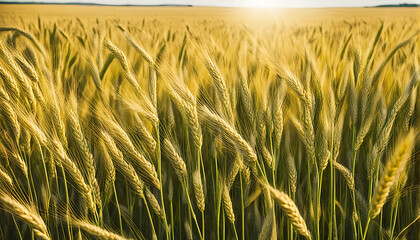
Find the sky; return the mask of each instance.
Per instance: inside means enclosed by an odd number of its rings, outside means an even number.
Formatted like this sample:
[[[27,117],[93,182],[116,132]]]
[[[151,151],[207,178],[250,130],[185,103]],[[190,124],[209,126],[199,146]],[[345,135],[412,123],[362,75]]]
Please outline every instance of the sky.
[[[44,3],[58,2],[62,3],[67,2],[96,3],[118,5],[134,4],[139,5],[176,4],[202,6],[212,6],[235,7],[346,7],[369,6],[388,4],[415,3],[420,4],[420,0],[0,0],[1,1],[24,2],[32,1],[37,2],[46,2]]]

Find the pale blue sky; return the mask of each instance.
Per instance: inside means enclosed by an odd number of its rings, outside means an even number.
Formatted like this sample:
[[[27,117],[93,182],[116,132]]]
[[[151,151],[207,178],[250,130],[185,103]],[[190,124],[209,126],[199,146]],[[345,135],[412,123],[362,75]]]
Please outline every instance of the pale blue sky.
[[[2,0],[4,1],[23,2],[27,1],[46,2],[72,2],[95,3],[122,5],[127,4],[152,5],[163,4],[181,4],[199,6],[220,6],[243,7],[345,7],[368,6],[372,6],[386,4],[415,3],[420,4],[420,0]]]

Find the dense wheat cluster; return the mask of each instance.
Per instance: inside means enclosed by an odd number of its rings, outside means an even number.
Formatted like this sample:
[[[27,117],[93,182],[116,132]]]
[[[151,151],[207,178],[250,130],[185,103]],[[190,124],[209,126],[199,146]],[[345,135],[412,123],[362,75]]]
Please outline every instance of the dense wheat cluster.
[[[264,20],[242,20],[233,10],[231,18],[219,16],[217,10],[192,10],[184,17],[180,10],[171,17],[159,17],[159,9],[155,9],[156,14],[139,15],[128,18],[106,15],[70,16],[13,14],[3,11],[0,19],[0,239],[341,239],[420,239],[420,170],[419,151],[420,103],[419,96],[420,25],[418,19],[409,14],[398,17],[354,18],[334,17],[311,21],[287,20],[270,15]]]

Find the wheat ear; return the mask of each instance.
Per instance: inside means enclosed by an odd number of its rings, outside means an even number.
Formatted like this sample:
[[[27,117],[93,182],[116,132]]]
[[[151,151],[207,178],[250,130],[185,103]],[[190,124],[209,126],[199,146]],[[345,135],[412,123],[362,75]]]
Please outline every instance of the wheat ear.
[[[12,72],[19,83],[19,86],[27,100],[29,104],[30,110],[34,111],[36,107],[36,102],[31,86],[28,81],[26,77],[22,72],[18,65],[14,60],[11,54],[7,48],[2,44],[0,42],[0,56],[3,60],[3,61],[7,63],[9,68]]]
[[[72,220],[72,225],[78,227],[88,233],[94,236],[98,237],[102,239],[115,240],[125,240],[127,239],[122,236],[118,235],[98,226],[92,224],[86,221],[78,220],[74,220],[73,222]]]
[[[15,60],[22,70],[30,80],[34,82],[38,82],[39,81],[39,77],[36,71],[35,70],[24,58],[18,55],[14,58]]]
[[[243,137],[228,123],[220,117],[213,113],[206,107],[202,107],[200,112],[202,116],[204,123],[208,125],[211,129],[221,134],[225,137],[236,146],[245,159],[247,164],[250,166],[251,170],[255,170],[255,164],[257,161],[257,157],[253,150]]]
[[[366,136],[369,132],[371,128],[372,123],[374,118],[372,116],[368,118],[367,118],[362,125],[362,127],[360,128],[356,138],[356,142],[355,144],[354,151],[357,151],[361,146]]]
[[[156,170],[153,164],[146,160],[143,155],[138,152],[135,148],[132,142],[125,131],[115,122],[111,122],[108,124],[109,128],[109,134],[111,135],[118,145],[123,151],[126,154],[131,158],[133,163],[137,166],[142,169],[141,174],[158,189],[160,189],[160,185]]]
[[[286,159],[287,168],[288,180],[289,185],[292,193],[296,193],[297,185],[297,172],[294,159],[290,153],[288,153]]]
[[[105,171],[105,178],[103,190],[104,197],[105,201],[108,201],[113,191],[113,186],[116,179],[116,172],[114,164],[110,155],[106,149],[106,147],[103,141],[101,143],[101,147],[103,156],[103,160]]]
[[[187,168],[184,161],[178,154],[173,146],[169,140],[170,139],[164,139],[163,144],[163,150],[170,162],[180,182],[183,183],[187,176],[188,175]]]
[[[11,177],[4,171],[2,170],[4,169],[0,168],[0,181],[7,184],[11,187],[13,186],[13,181]]]
[[[13,31],[18,33],[22,35],[31,41],[39,52],[43,55],[44,58],[47,57],[46,51],[45,50],[42,46],[36,39],[32,34],[24,30],[18,28],[12,27],[2,27],[1,26],[0,31]]]
[[[59,138],[64,147],[66,148],[68,145],[67,139],[65,131],[65,126],[60,109],[55,101],[50,106],[50,113],[53,124],[57,132]]]
[[[389,160],[388,160],[382,175],[375,189],[370,206],[369,213],[369,217],[372,219],[376,217],[380,212],[382,208],[386,201],[388,195],[392,186],[398,177],[400,173],[405,167],[411,155],[412,150],[414,146],[415,139],[415,135],[414,130],[410,130],[408,134],[402,139],[396,147],[392,155]]]
[[[233,117],[232,111],[232,107],[230,102],[229,95],[226,85],[226,84],[218,68],[214,63],[210,56],[206,54],[205,59],[205,65],[210,75],[213,80],[214,85],[215,85],[219,95],[220,95],[223,104],[227,112],[229,118]]]
[[[28,167],[26,163],[22,158],[20,154],[18,149],[16,149],[16,142],[15,144],[9,135],[10,134],[5,134],[2,137],[1,141],[3,141],[3,143],[8,144],[5,146],[3,145],[6,156],[9,161],[11,160],[25,175],[27,178],[28,176]],[[21,142],[23,141],[25,137],[21,137]],[[23,144],[21,143],[20,143],[18,144]],[[7,151],[6,149],[7,146]],[[26,151],[28,150],[27,148]]]
[[[145,49],[138,45],[130,35],[123,28],[119,28],[124,31],[124,34],[132,47],[148,62],[149,66],[149,92],[150,98],[154,106],[156,106],[157,102],[157,95],[156,91],[157,87],[156,77],[155,62],[151,56],[147,53]]]
[[[144,185],[139,178],[137,174],[132,165],[128,163],[124,160],[123,155],[117,147],[114,141],[111,136],[104,131],[101,131],[101,135],[103,140],[104,140],[104,144],[107,148],[114,163],[118,171],[120,171],[122,175],[126,178],[129,185],[142,199],[144,199],[144,195],[143,191]]]
[[[164,221],[164,215],[162,210],[157,199],[156,198],[153,194],[148,187],[145,187],[145,196],[149,203],[149,204],[156,215],[163,221]]]
[[[12,93],[13,97],[16,99],[18,99],[20,95],[20,91],[15,79],[13,77],[8,71],[1,66],[0,67],[0,78],[4,79],[3,80],[3,82],[8,92]]]
[[[193,240],[193,236],[192,231],[190,224],[186,221],[185,220],[184,225],[186,237],[186,239],[191,240]]]
[[[281,82],[280,84],[276,84],[278,85],[275,94],[273,108],[273,122],[274,128],[275,142],[275,146],[279,147],[280,145],[281,140],[283,132],[283,120],[284,122],[283,115],[283,110],[282,110],[284,98],[286,94],[286,90],[285,85]]]
[[[68,111],[68,120],[71,131],[76,144],[80,150],[83,160],[83,164],[87,172],[87,177],[95,196],[95,201],[100,209],[102,204],[101,202],[100,193],[100,189],[96,177],[94,161],[93,156],[90,151],[89,147],[82,131],[77,115],[70,109]]]
[[[352,174],[350,170],[341,164],[336,161],[333,161],[333,165],[336,170],[338,170],[345,180],[347,184],[347,185],[351,191],[354,190],[354,179]]]
[[[15,112],[9,102],[8,97],[1,87],[0,88],[0,107],[2,114],[5,117],[6,121],[10,124],[8,124],[12,131],[16,142],[19,142],[21,131],[20,125],[18,121],[17,116]]]
[[[180,112],[185,112],[186,117],[188,122],[188,129],[191,133],[194,143],[197,149],[201,149],[202,143],[202,134],[200,125],[198,119],[196,103],[194,99],[186,87],[180,86],[169,86],[167,90],[172,100]]]
[[[156,153],[157,148],[157,144],[151,133],[147,130],[146,126],[142,120],[136,115],[135,116],[135,127],[136,133],[138,133],[140,138],[145,142],[148,149],[152,154],[153,155],[157,154]]]
[[[243,105],[247,119],[251,126],[249,127],[253,127],[253,122],[255,117],[254,107],[251,94],[250,93],[247,81],[245,74],[245,70],[241,69],[239,72],[239,95],[242,101],[241,101]]]
[[[199,170],[197,170],[193,172],[192,177],[194,191],[196,200],[197,206],[202,213],[205,209],[205,200],[202,182],[201,180],[201,176]]]
[[[90,187],[87,185],[82,174],[75,164],[69,157],[65,151],[62,145],[59,141],[55,140],[52,140],[50,145],[49,143],[50,149],[56,156],[59,161],[59,162],[69,174],[69,175],[72,179],[76,185],[78,189],[82,192],[82,195],[86,198],[90,208],[93,209],[95,208],[95,203],[92,198],[91,191]]]
[[[228,189],[232,189],[231,188],[235,180],[237,175],[243,164],[241,157],[240,158],[239,154],[236,154],[236,156],[231,168],[228,174],[227,178],[226,182],[227,180],[226,186],[227,184]]]
[[[105,38],[104,45],[118,61],[123,70],[123,73],[126,78],[138,93],[141,93],[140,86],[136,79],[135,78],[130,68],[126,57],[123,52],[108,40],[106,39]]]
[[[223,206],[227,217],[229,221],[233,224],[234,224],[235,220],[235,215],[233,210],[233,206],[231,198],[229,194],[229,190],[226,184],[223,187],[222,194]]]
[[[3,204],[4,210],[17,217],[31,227],[36,236],[40,238],[40,239],[49,240],[51,239],[49,235],[47,227],[45,223],[36,210],[28,206],[26,206],[10,196],[3,192],[0,192],[0,200]]]
[[[298,209],[296,205],[290,197],[286,194],[285,193],[271,187],[272,186],[267,186],[274,198],[279,201],[280,205],[280,206],[287,216],[291,222],[296,231],[301,235],[307,238],[307,239],[311,239],[311,234],[303,218],[300,214]]]

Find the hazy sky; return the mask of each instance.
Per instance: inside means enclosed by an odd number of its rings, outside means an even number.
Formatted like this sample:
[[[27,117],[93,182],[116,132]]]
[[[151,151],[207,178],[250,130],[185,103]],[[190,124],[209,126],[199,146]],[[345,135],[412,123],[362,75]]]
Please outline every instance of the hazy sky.
[[[122,4],[136,4],[145,5],[168,4],[185,4],[199,6],[224,6],[247,7],[341,7],[364,6],[371,6],[385,4],[415,3],[420,4],[420,0],[68,0],[3,0],[3,1],[26,2],[24,1],[49,2],[75,2],[94,3],[113,4],[117,5]]]

